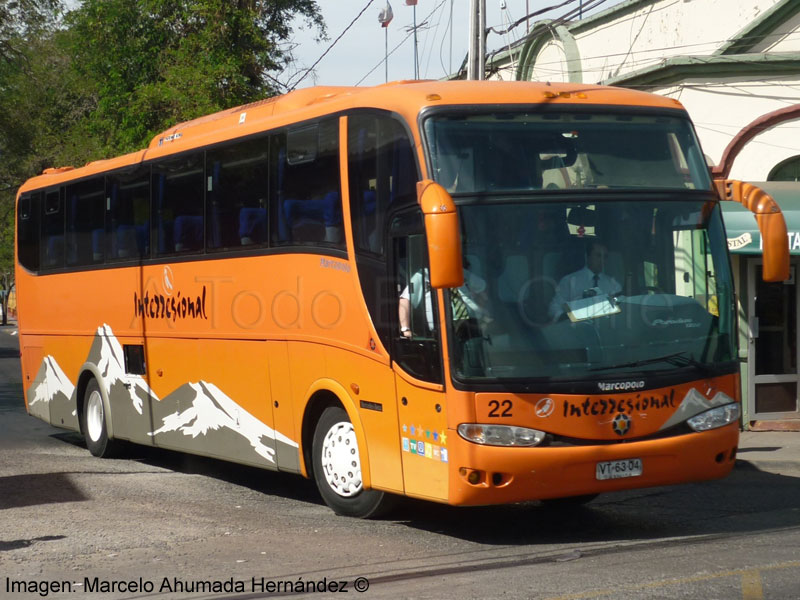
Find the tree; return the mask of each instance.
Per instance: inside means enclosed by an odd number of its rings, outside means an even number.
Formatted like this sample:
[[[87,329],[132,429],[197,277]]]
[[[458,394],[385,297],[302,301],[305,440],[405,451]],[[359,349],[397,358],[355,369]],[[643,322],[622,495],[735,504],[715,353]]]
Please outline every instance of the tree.
[[[33,48],[37,47],[49,56],[49,51],[36,44],[36,40],[49,40],[58,23],[61,5],[60,0],[0,0],[0,274],[5,292],[12,283],[8,279],[13,273],[14,215],[14,200],[16,190],[23,181],[39,169],[35,159],[36,132],[42,115],[32,106],[41,100],[40,89],[33,72],[39,55]],[[42,70],[48,80],[52,79],[52,74]]]
[[[21,56],[20,42],[47,30],[52,28],[60,13],[61,5],[61,0],[0,0],[0,62],[7,63],[12,62]]]
[[[280,87],[275,77],[291,62],[290,36],[295,17],[324,39],[325,29],[316,0],[84,0],[62,19],[62,0],[0,0],[0,274],[13,272],[14,208],[15,192],[24,181],[49,166],[80,165],[85,162],[143,148],[155,134],[176,123],[273,95]]]
[[[286,44],[291,32],[291,20],[299,15],[323,37],[325,29],[315,0],[109,0],[85,0],[77,10],[67,15],[68,35],[72,67],[95,104],[89,117],[89,129],[113,153],[132,151],[146,145],[154,134],[175,123],[273,95],[277,91],[272,75],[282,70],[291,58]]]

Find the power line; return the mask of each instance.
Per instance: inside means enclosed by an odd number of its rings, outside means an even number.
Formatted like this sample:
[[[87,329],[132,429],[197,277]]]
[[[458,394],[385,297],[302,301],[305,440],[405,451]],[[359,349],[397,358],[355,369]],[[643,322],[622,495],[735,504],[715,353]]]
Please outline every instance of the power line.
[[[561,8],[579,0],[565,0],[559,4],[534,11],[510,24],[506,29],[500,30],[494,27],[488,28],[487,31],[501,35],[501,36],[506,34],[520,25],[529,21],[530,18]]]
[[[660,53],[655,57],[643,56],[633,61],[623,61],[631,67],[651,64],[656,64],[665,59],[663,52],[671,50],[713,48],[731,41],[730,39],[719,40],[689,44],[677,45],[637,50],[634,54],[641,55]],[[581,58],[583,74],[599,73],[619,67],[623,62],[606,63],[601,67],[593,67],[588,64],[600,60],[627,56],[627,52],[595,55]],[[560,65],[561,61],[536,62],[536,71],[549,72],[555,75],[563,72],[555,65]],[[741,62],[742,58],[737,60],[736,55],[715,55],[706,56],[690,55],[692,58],[712,60],[726,59],[732,62]],[[762,40],[768,37],[780,37],[784,39],[791,39],[796,36],[800,38],[800,33],[793,34],[788,36],[784,33],[776,33],[757,37]],[[505,49],[498,49],[490,55],[494,56],[505,51]],[[687,56],[676,53],[673,57]],[[555,67],[549,70],[547,66]]]
[[[413,35],[413,31],[410,31],[403,40],[394,47],[391,51],[387,53],[385,58],[380,61],[355,84],[355,86],[359,86],[362,82],[378,68],[398,49]]]
[[[770,34],[712,41],[642,49],[634,52],[638,55],[645,55],[653,53],[661,53],[672,50],[693,49],[708,47],[718,47],[722,44],[734,41],[765,41],[771,38],[786,40],[796,39],[800,33],[775,32]],[[627,56],[629,51],[581,57],[582,68],[583,74],[596,73],[617,68],[624,63],[632,67],[647,64],[655,64],[664,58],[663,53],[657,57],[644,57],[631,61],[623,61],[605,64],[601,67],[592,67],[587,64],[604,59]],[[562,61],[550,61],[546,62],[536,62],[536,70],[557,74],[563,72],[558,67],[548,70],[544,67],[560,65]],[[490,53],[490,58],[508,50],[505,48],[501,48]],[[735,55],[726,55],[720,56],[735,62]],[[720,58],[719,54],[713,57]],[[618,22],[624,23],[625,19]],[[633,20],[633,17],[625,20]],[[680,56],[676,52],[675,56]]]
[[[354,86],[358,86],[379,67],[397,50],[413,35],[414,30],[412,29],[401,42],[396,45],[389,53],[358,81]],[[422,20],[425,22],[432,17],[435,12],[444,5],[447,0],[441,0],[441,2],[435,6],[427,16]]]
[[[450,4],[450,11],[447,25],[443,34],[439,49],[439,54],[440,64],[445,75],[446,76],[450,75],[452,71],[452,39],[453,17],[453,4],[454,0],[449,0]],[[448,33],[450,45],[449,50],[449,66],[445,68],[443,60],[443,50],[445,41],[448,37]]]
[[[788,150],[795,152],[797,151],[797,146],[785,146],[760,140],[756,136],[747,143],[758,144],[765,146],[781,149]],[[699,129],[703,129],[710,132],[729,137],[732,135],[727,132],[720,131],[697,122],[693,121],[694,125]],[[780,129],[784,129],[783,125]]]
[[[430,39],[430,47],[428,50],[428,57],[425,66],[425,75],[426,77],[430,67],[431,58],[434,56],[434,48],[435,40],[439,30],[442,21],[442,17],[445,13],[444,9],[444,5],[442,5],[442,9],[439,14],[433,33]],[[424,56],[425,54],[428,41],[428,36],[426,36],[423,47],[422,55]],[[446,37],[446,30],[442,37],[443,41]]]
[[[608,0],[582,0],[577,8],[573,8],[546,24],[547,28],[553,32],[554,28],[567,22],[577,15],[582,17],[583,13],[593,10],[606,2]],[[527,22],[530,17],[540,15],[573,3],[577,0],[566,0],[558,4],[554,5],[532,12],[511,24],[512,25],[503,30],[493,27],[487,28],[486,33],[491,32],[504,35],[520,25]],[[495,55],[503,49],[490,53],[489,58]],[[463,72],[464,67],[463,63],[459,73]]]
[[[365,6],[351,22],[329,46],[322,54],[303,74],[295,84],[290,87],[287,83],[288,92],[294,90],[303,80],[322,60],[338,42],[349,30],[371,5],[373,4],[374,0],[369,0]]]

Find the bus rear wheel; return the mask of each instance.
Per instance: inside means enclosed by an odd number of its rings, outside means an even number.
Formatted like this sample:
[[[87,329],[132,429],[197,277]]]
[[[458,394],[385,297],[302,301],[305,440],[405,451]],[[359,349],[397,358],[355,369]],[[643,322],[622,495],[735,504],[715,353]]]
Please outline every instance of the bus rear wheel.
[[[363,483],[359,450],[354,428],[345,410],[338,406],[332,406],[325,409],[321,415],[315,429],[312,451],[313,472],[316,484],[325,503],[339,515],[361,518],[376,518],[386,513],[393,504],[394,497],[382,491],[365,489]]]
[[[96,379],[91,379],[88,383],[84,394],[83,407],[81,418],[81,427],[87,447],[93,456],[100,457],[109,457],[115,455],[118,449],[118,443],[109,438],[104,404],[99,385]]]

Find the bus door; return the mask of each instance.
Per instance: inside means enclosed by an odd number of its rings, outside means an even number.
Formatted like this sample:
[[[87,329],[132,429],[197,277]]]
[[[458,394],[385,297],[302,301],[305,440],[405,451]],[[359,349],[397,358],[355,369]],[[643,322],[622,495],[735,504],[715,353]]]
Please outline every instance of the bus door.
[[[446,501],[448,490],[448,473],[447,430],[438,311],[438,293],[429,286],[427,249],[421,212],[416,209],[398,215],[392,219],[390,230],[391,261],[399,306],[397,311],[408,310],[408,319],[394,329],[392,348],[402,452],[404,487],[408,495]],[[401,325],[409,327],[409,331],[401,331]]]
[[[800,367],[797,356],[800,334],[797,324],[800,307],[800,295],[797,290],[796,275],[800,263],[793,257],[790,267],[790,278],[782,282],[764,282],[762,275],[762,259],[749,259],[748,264],[748,321],[748,379],[747,402],[745,418],[746,422],[760,420],[791,420],[800,419]]]

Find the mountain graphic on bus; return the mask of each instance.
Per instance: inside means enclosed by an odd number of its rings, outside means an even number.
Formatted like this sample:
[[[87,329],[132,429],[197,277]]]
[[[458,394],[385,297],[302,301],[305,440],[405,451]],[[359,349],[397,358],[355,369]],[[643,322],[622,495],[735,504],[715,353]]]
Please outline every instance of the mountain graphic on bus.
[[[75,416],[76,412],[74,399],[75,387],[52,355],[46,355],[29,390],[29,411],[31,415],[50,421],[51,413],[54,408],[59,412],[68,412]]]
[[[151,389],[144,377],[138,375],[126,373],[123,350],[122,346],[115,336],[110,326],[105,324],[97,328],[96,335],[88,356],[87,361],[97,366],[108,386],[110,398],[114,391],[114,397],[118,397],[117,393],[130,398],[131,405],[139,415],[143,415],[143,406],[149,401],[153,400],[158,401],[158,397]],[[117,390],[118,385],[123,389]]]
[[[274,465],[277,444],[287,445],[296,454],[299,444],[271,428],[245,410],[213,384],[201,381],[184,384],[159,403],[157,412],[163,414],[166,408],[173,405],[187,408],[157,417],[164,424],[151,435],[157,436],[157,445],[164,445],[168,439],[180,447],[190,449],[195,445],[198,452],[217,446],[224,448],[226,454],[231,453],[232,446],[241,445],[245,440],[250,449]],[[233,453],[240,456],[244,453],[238,449]]]
[[[130,374],[125,371],[123,348],[110,327],[105,324],[97,328],[86,362],[96,366],[106,387],[111,408],[111,419],[114,437],[176,450],[237,460],[244,463],[275,469],[277,465],[276,455],[281,455],[281,469],[299,471],[299,444],[272,428],[247,411],[214,384],[206,381],[185,383],[161,399],[151,389],[145,376]],[[79,431],[76,387],[52,355],[46,355],[29,390],[29,413],[48,422]]]
[[[700,392],[695,387],[690,389],[675,412],[662,426],[659,430],[664,430],[683,422],[692,417],[708,410],[713,407],[720,406],[734,402],[733,398],[722,392],[718,391],[712,398],[708,399]]]

